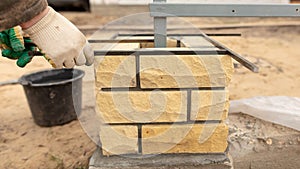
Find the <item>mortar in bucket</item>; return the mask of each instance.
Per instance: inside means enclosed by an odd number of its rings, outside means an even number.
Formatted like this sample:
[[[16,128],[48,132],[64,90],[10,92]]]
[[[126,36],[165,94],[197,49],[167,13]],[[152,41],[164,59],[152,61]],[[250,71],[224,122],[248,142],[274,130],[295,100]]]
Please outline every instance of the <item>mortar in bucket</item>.
[[[52,126],[65,124],[76,119],[80,115],[81,111],[82,101],[82,79],[85,73],[81,70],[75,69],[51,69],[30,74],[22,76],[16,83],[18,83],[22,85],[35,123],[41,126],[48,127]]]

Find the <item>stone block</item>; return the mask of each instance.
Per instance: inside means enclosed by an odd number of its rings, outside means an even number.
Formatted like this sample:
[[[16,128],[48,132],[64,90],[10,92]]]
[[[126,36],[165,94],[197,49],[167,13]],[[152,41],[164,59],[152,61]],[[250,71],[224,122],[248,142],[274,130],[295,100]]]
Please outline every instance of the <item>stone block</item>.
[[[141,56],[140,61],[140,66],[141,88],[187,88],[210,87],[224,87],[228,85],[232,77],[233,71],[233,63],[231,57],[226,55],[200,56],[189,55],[187,56],[177,56],[175,55],[165,56]]]
[[[142,127],[142,154],[157,154],[180,153],[224,153],[228,145],[227,141],[228,131],[228,127],[224,124],[205,124],[184,124],[162,125],[146,125]]]
[[[96,85],[99,88],[104,88],[125,87],[135,87],[136,85],[136,61],[135,56],[132,55],[128,56],[112,56],[106,55],[108,56],[100,56],[95,58]],[[101,48],[101,50],[124,50],[129,49],[127,50],[135,49],[139,48],[139,43],[120,43],[118,44],[110,44],[106,46]]]
[[[100,128],[100,141],[102,146],[103,154],[103,155],[107,156],[117,154],[138,154],[138,130],[137,126],[118,126],[106,125],[102,125]]]
[[[168,39],[167,42],[167,48],[176,48],[177,46],[177,40],[173,39]],[[140,43],[140,48],[154,48],[155,46],[154,47],[154,42],[142,42],[144,43]],[[182,43],[180,43],[180,47],[184,47],[184,44]],[[153,40],[153,37],[152,38]]]
[[[183,38],[182,36],[181,42],[184,43],[185,46],[189,48],[211,48],[211,49],[215,48],[215,45],[214,45],[206,39],[204,37],[200,36],[184,36]]]
[[[190,118],[192,121],[196,121],[217,120],[224,120],[227,118],[229,109],[229,92],[226,90],[207,90],[201,91],[197,90],[193,90],[191,93],[191,114]]]
[[[123,87],[135,87],[136,85],[136,64],[135,57],[133,56],[104,56],[97,66],[96,71],[96,86],[99,88],[104,88]]]
[[[162,122],[172,122],[187,121],[187,93],[179,91],[122,91],[118,92],[99,92],[97,95],[97,110],[99,114],[101,119],[106,123],[139,123]]]
[[[107,51],[114,50],[131,50],[140,48],[140,43],[121,43],[115,42],[117,43],[91,43],[92,46],[94,50],[103,50]],[[96,59],[99,58],[101,58],[101,56],[97,56]]]

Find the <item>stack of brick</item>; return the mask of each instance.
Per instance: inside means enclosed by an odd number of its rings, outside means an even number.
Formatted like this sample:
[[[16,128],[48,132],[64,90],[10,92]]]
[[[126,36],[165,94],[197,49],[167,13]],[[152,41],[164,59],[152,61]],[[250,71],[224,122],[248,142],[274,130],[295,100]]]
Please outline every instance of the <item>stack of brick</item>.
[[[229,95],[227,88],[233,73],[233,65],[231,57],[226,55],[184,55],[139,56],[135,55],[125,56],[106,56],[97,61],[96,67],[97,105],[97,112],[102,121],[100,135],[100,139],[102,147],[103,155],[139,155],[179,153],[224,153],[227,148],[228,127],[224,121],[227,118],[229,106]],[[114,49],[133,49],[151,46],[151,44],[130,43],[130,44],[118,44]],[[170,47],[174,47],[175,43],[169,42]]]

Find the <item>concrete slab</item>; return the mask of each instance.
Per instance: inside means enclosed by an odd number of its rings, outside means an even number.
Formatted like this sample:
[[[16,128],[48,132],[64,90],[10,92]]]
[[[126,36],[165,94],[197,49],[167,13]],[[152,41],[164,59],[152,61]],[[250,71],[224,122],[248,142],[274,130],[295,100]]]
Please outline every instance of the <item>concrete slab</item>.
[[[231,157],[227,154],[175,154],[177,155],[171,154],[166,155],[144,156],[115,156],[105,157],[101,154],[101,150],[102,149],[98,148],[93,155],[90,160],[89,169],[117,169],[119,168],[126,169],[172,169],[176,168],[177,169],[221,169],[219,168],[226,169],[233,169]]]

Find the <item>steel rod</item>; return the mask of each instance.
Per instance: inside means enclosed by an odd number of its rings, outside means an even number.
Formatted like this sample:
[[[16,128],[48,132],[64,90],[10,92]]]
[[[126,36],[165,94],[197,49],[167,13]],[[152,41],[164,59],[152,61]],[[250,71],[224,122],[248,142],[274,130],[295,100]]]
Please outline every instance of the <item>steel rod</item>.
[[[205,35],[212,36],[241,36],[241,33],[208,33]],[[119,34],[119,36],[129,36],[127,37],[134,36],[132,37],[138,36],[136,37],[143,36],[154,36],[154,34],[148,33],[131,34],[129,33],[130,34],[123,33],[125,34],[120,33],[122,34]],[[167,34],[167,37],[174,36],[203,36],[203,35],[199,33],[192,34],[188,34],[182,33],[184,34],[174,34],[170,33],[172,34]]]
[[[159,17],[154,17],[154,31],[155,29],[154,36],[154,44],[156,48],[166,47],[167,45],[167,17],[165,16],[157,16]],[[165,3],[166,3],[167,0],[153,0],[154,3],[160,3],[158,4]]]
[[[112,55],[110,56],[117,55],[132,55],[137,53],[140,55],[224,55],[229,54],[227,50],[221,49],[208,50],[204,49],[183,49],[182,51],[182,48],[177,50],[178,49],[159,48],[154,48],[150,49],[149,48],[145,49],[127,50],[98,50],[94,51],[95,56],[99,56]]]
[[[217,47],[217,48],[224,49],[228,52],[231,57],[238,62],[253,72],[257,73],[259,72],[259,68],[254,64],[249,61],[239,54],[235,52],[221,43],[207,36],[207,35],[203,33],[203,37],[208,41]]]
[[[133,91],[152,91],[156,89],[157,88],[148,88],[144,89],[139,87],[121,87],[119,88],[101,88],[101,91],[107,92],[116,91],[120,92],[124,91],[122,92]],[[200,87],[196,88],[159,88],[160,91],[185,91],[202,90],[223,90],[226,88],[224,87]]]
[[[175,3],[150,3],[150,10],[151,16],[156,17],[300,17],[300,5],[295,5],[285,4],[287,5],[279,4],[197,4]]]
[[[91,43],[143,43],[154,42],[154,39],[91,39],[93,40],[88,40],[90,44]]]

